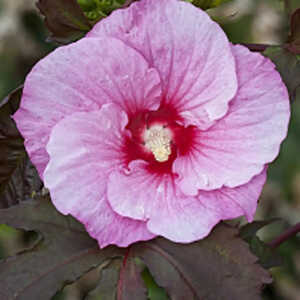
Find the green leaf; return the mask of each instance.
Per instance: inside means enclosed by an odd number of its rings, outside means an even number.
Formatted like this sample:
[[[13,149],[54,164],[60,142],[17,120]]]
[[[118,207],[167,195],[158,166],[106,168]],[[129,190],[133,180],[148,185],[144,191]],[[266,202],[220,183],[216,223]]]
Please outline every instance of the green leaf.
[[[295,54],[300,54],[300,9],[299,7],[292,15],[291,19],[290,32],[291,30],[290,35],[288,40],[288,44],[287,46],[289,50],[290,51]]]
[[[147,287],[148,291],[148,299],[153,300],[169,300],[169,299],[164,289],[158,286],[156,282],[154,280],[151,274],[148,269],[149,268],[145,268],[142,274],[143,279]]]
[[[66,43],[71,42],[80,38],[87,32],[91,29],[92,26],[89,21],[84,14],[82,10],[76,0],[38,0],[37,6],[41,12],[45,17],[45,22],[48,29],[50,33],[50,39],[60,43]]]
[[[232,1],[233,0],[185,0],[183,1],[189,2],[198,7],[205,10],[207,9],[214,8],[222,4]]]
[[[116,9],[122,8],[124,6],[125,0],[77,0],[79,4],[84,12],[87,18],[94,23],[98,22],[98,21],[107,16],[113,11]]]
[[[262,53],[271,59],[274,63],[277,69],[281,75],[282,79],[287,87],[290,97],[292,101],[296,99],[299,93],[300,81],[300,56],[295,55],[287,50],[281,47],[269,47]]]
[[[271,279],[267,271],[257,264],[257,258],[251,253],[247,244],[243,240],[238,237],[238,230],[224,225],[219,225],[206,239],[190,244],[176,244],[162,238],[159,238],[149,242],[141,243],[134,245],[131,249],[134,253],[131,255],[140,257],[144,262],[153,276],[158,285],[166,289],[170,299],[204,299],[208,300],[225,299],[239,299],[250,300],[261,299],[260,295],[260,291],[264,283],[270,283]]]
[[[268,225],[274,222],[279,221],[279,219],[270,219],[272,220],[260,221],[255,221],[251,223],[246,224],[240,228],[240,235],[243,239],[249,243],[252,253],[256,255],[259,259],[259,264],[261,264],[264,268],[268,269],[274,267],[280,266],[283,262],[282,258],[276,250],[271,248],[269,245],[260,240],[260,238],[256,235],[259,230]]]
[[[0,207],[8,207],[16,204],[30,197],[32,193],[41,189],[42,183],[38,175],[36,170],[31,163],[25,151],[23,139],[18,130],[14,121],[11,117],[18,108],[22,92],[22,87],[12,92],[10,95],[0,102],[0,166]]]
[[[63,288],[66,284],[74,281],[93,268],[98,266],[110,257],[121,256],[122,250],[115,247],[108,247],[100,251],[96,242],[88,236],[82,225],[75,221],[73,218],[64,216],[58,213],[49,200],[49,197],[36,200],[30,200],[9,208],[0,210],[0,219],[2,223],[18,228],[37,231],[41,236],[41,240],[32,250],[23,252],[22,254],[0,261],[0,299],[36,300],[45,299],[49,299],[59,290]]]

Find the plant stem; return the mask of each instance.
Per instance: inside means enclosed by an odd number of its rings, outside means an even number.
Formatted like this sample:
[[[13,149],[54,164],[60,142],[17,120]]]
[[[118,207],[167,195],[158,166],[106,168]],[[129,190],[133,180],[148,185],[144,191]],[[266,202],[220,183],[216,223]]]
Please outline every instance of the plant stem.
[[[272,241],[268,244],[271,248],[276,248],[286,241],[291,237],[295,235],[300,232],[300,223],[298,223],[288,229],[279,236]]]
[[[250,50],[254,52],[262,52],[266,50],[266,48],[270,47],[271,46],[273,45],[261,44],[247,44],[243,43],[245,44],[241,44],[245,46]]]

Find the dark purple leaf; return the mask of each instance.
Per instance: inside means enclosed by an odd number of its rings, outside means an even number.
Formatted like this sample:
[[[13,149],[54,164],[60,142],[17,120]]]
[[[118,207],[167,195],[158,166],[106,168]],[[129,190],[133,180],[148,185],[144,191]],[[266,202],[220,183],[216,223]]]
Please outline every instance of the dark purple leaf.
[[[36,200],[30,200],[9,208],[0,210],[0,218],[1,222],[13,227],[38,232],[41,237],[32,249],[27,249],[20,254],[0,262],[0,299],[29,299],[33,300],[42,299],[49,299],[67,284],[76,280],[91,269],[100,265],[104,266],[98,286],[87,296],[87,300],[100,299],[137,300],[147,299],[147,291],[141,276],[141,268],[145,265],[150,271],[158,285],[166,289],[170,299],[234,299],[253,300],[260,299],[260,292],[263,285],[272,282],[268,272],[257,263],[257,259],[250,251],[247,243],[238,236],[238,229],[223,225],[219,225],[206,239],[190,244],[177,244],[161,238],[146,242],[137,243],[126,249],[108,247],[100,251],[96,242],[89,237],[82,226],[72,218],[59,214],[52,205],[48,197]]]
[[[97,287],[92,291],[88,295],[85,300],[98,300],[96,299],[107,300],[115,299],[122,300],[147,300],[147,290],[144,284],[143,280],[141,276],[141,267],[135,261],[133,257],[125,256],[124,260],[117,259],[113,260],[107,267],[102,270],[99,283]]]
[[[33,197],[36,193],[40,193],[43,186],[43,184],[39,176],[37,171],[30,161],[26,153],[24,158],[19,160],[17,166],[12,174],[11,173],[10,179],[5,186],[0,196],[0,208],[6,208],[18,204],[23,201],[27,200]]]
[[[15,123],[11,117],[11,116],[15,111],[17,107],[21,97],[22,89],[18,89],[13,92],[0,103],[0,167],[0,191],[3,191],[4,186],[6,185],[15,169],[18,163],[18,161],[23,159],[25,155],[25,151],[23,143],[23,139],[20,134],[16,127]]]
[[[24,146],[23,139],[18,130],[14,121],[11,117],[18,108],[22,92],[22,87],[17,89],[13,92],[0,103],[0,208],[9,207],[27,199],[32,196],[33,193],[40,190],[42,186],[42,183],[36,170],[31,163],[26,153]]]
[[[45,17],[45,22],[48,29],[50,33],[50,39],[51,39],[60,43],[67,43],[75,40],[80,38],[87,32],[91,29],[91,25],[89,21],[84,14],[76,0],[38,0],[37,6],[41,12]]]
[[[134,299],[147,300],[147,290],[145,286],[144,282],[141,276],[141,268],[137,264],[131,254],[129,248],[129,254],[124,258],[122,266],[121,266],[117,292],[117,296],[119,300],[129,300]]]
[[[97,299],[106,300],[117,299],[117,288],[119,277],[120,270],[122,265],[122,259],[114,259],[105,267],[101,269],[101,273],[99,282],[96,288],[94,289],[90,292],[88,294],[84,299],[85,300],[99,300]]]
[[[251,253],[247,244],[238,235],[238,229],[223,225],[219,225],[208,238],[192,244],[177,244],[161,238],[146,242],[138,243],[130,247],[123,261],[119,260],[112,262],[103,272],[98,287],[90,293],[86,300],[106,299],[131,300],[147,299],[145,287],[142,283],[140,271],[134,257],[141,259],[150,271],[159,286],[165,288],[171,300],[180,299],[209,299],[253,300],[261,299],[260,292],[263,285],[272,281],[267,271],[257,264],[257,258]]]
[[[211,299],[252,300],[261,299],[260,292],[263,285],[272,281],[267,271],[257,264],[257,259],[250,251],[247,243],[238,237],[238,230],[224,225],[219,225],[210,235],[208,238],[192,244],[176,244],[164,239],[159,238],[149,242],[136,244],[132,247],[133,255],[141,258],[146,264],[157,283],[161,286],[166,289],[170,299],[203,299],[207,300]]]
[[[269,47],[262,53],[271,59],[275,64],[277,69],[281,75],[282,79],[287,87],[291,100],[295,100],[299,93],[298,89],[300,86],[300,56],[295,55],[287,50],[281,47]]]
[[[38,180],[33,180],[33,173],[37,171],[31,169],[30,163],[26,154],[23,143],[23,139],[16,127],[15,123],[11,117],[11,116],[18,108],[22,92],[22,88],[19,88],[14,91],[0,103],[0,180],[0,207],[8,207],[17,203],[30,194],[30,190],[37,185],[39,185]],[[29,175],[28,181],[23,183],[25,173]]]
[[[56,292],[64,287],[68,283],[75,281],[88,271],[104,262],[109,257],[121,256],[122,250],[115,247],[108,247],[103,250],[99,250],[97,243],[87,235],[82,225],[77,222],[72,218],[61,215],[53,206],[47,197],[39,200],[30,200],[9,208],[0,210],[0,219],[2,223],[18,228],[37,231],[42,237],[39,243],[32,249],[21,254],[11,257],[0,262],[0,299],[36,300],[45,299],[50,299]]]

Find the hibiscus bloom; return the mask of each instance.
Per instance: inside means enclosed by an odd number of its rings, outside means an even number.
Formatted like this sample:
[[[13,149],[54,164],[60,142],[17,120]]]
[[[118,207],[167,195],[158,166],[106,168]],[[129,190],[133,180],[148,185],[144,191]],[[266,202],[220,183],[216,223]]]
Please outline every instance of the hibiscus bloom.
[[[217,23],[213,22],[206,13],[186,2],[174,0],[142,0],[125,9],[118,10],[97,24],[86,37],[72,44],[58,48],[35,66],[26,79],[20,108],[13,117],[25,140],[25,145],[31,159],[49,189],[53,203],[62,214],[70,214],[83,223],[91,236],[98,240],[100,247],[112,244],[126,246],[140,240],[147,240],[159,235],[176,242],[188,243],[204,238],[219,221],[245,215],[249,222],[253,219],[258,199],[266,178],[266,166],[278,155],[280,144],[286,135],[290,111],[287,91],[273,64],[270,60],[239,45],[233,46]]]

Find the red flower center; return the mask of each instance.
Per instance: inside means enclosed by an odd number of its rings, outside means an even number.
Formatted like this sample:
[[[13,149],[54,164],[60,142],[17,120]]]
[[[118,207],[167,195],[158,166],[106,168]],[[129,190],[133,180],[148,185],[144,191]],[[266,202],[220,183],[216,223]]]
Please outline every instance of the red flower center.
[[[141,111],[129,117],[129,121],[126,128],[131,131],[131,137],[127,139],[124,148],[124,153],[126,153],[126,159],[127,163],[133,160],[141,159],[149,162],[149,167],[152,172],[163,174],[167,173],[172,174],[172,165],[177,156],[187,154],[191,149],[193,144],[195,128],[194,126],[185,127],[181,125],[182,123],[182,119],[179,115],[176,110],[168,106],[163,106],[155,111]],[[164,152],[161,154],[160,149]],[[156,146],[162,148],[155,148]]]

